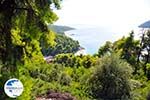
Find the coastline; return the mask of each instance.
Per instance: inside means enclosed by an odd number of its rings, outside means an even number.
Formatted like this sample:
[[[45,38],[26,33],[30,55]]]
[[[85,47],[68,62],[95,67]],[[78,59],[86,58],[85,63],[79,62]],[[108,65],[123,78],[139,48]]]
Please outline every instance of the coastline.
[[[67,31],[63,33],[65,34],[64,35],[73,39],[74,40],[78,41],[80,46],[79,50],[74,54],[77,55],[87,55],[87,51],[86,51],[85,47],[83,47],[78,39],[74,39],[72,36],[76,35],[74,34],[68,33],[71,31]]]
[[[72,38],[73,39],[78,41],[82,48],[83,47],[84,47],[86,51],[86,53],[92,55],[98,52],[99,47],[103,45],[103,43],[104,45],[106,40],[111,40],[111,42],[114,38],[111,34],[110,36],[110,32],[106,30],[102,29],[104,28],[100,28],[96,27],[98,28],[86,28],[73,30],[64,32],[65,35]],[[106,34],[101,34],[104,33]]]

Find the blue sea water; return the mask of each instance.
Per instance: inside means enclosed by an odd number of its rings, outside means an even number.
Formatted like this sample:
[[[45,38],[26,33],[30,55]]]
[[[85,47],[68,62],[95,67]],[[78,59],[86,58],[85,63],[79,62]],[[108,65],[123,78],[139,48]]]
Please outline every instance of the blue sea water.
[[[97,52],[100,47],[100,46],[104,45],[106,41],[112,41],[112,42],[116,40],[116,33],[114,33],[110,31],[103,28],[80,28],[82,29],[78,29],[65,32],[67,36],[68,36],[74,39],[74,40],[78,40],[81,46],[85,48],[87,54],[93,54],[97,53]]]

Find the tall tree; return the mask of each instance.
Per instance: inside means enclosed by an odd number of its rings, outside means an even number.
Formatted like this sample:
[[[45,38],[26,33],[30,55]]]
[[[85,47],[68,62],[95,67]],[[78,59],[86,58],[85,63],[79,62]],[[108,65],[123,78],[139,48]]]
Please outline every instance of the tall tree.
[[[114,43],[114,46],[115,50],[117,48],[119,50],[121,50],[121,58],[126,59],[128,63],[131,63],[129,64],[134,65],[136,63],[137,57],[137,51],[138,53],[137,49],[139,45],[139,41],[134,39],[134,32],[132,31],[127,38],[121,38],[123,39]],[[120,44],[118,46],[116,45],[115,44],[119,44],[118,43]]]
[[[139,54],[141,54],[140,51],[140,47],[139,40],[135,40],[134,37],[134,32],[132,31],[129,35],[128,37],[122,37],[122,38],[118,40],[113,43],[109,42],[106,42],[104,46],[100,47],[100,48],[97,55],[100,57],[106,54],[110,54],[109,55],[113,53],[113,52],[118,53],[119,53],[121,58],[124,59],[130,64],[134,67],[134,73],[136,74],[138,69],[140,68],[137,67],[139,63],[139,61],[137,61],[139,57]]]
[[[141,40],[141,45],[142,43],[141,48],[141,50],[140,53],[141,51],[140,55],[142,56],[144,64],[144,68],[143,68],[146,75],[146,66],[149,62],[150,64],[150,30],[149,30],[147,31],[144,33],[143,32],[143,36]]]
[[[19,77],[19,75],[17,65],[18,63],[22,63],[25,64],[34,61],[38,62],[42,60],[42,54],[40,48],[40,44],[39,40],[45,40],[47,45],[48,44],[53,44],[54,36],[52,32],[48,30],[47,25],[47,23],[51,23],[51,24],[58,19],[58,18],[52,9],[54,8],[54,7],[50,5],[55,5],[55,7],[59,9],[60,5],[59,4],[60,0],[9,0],[0,0],[0,64],[2,65],[1,70],[1,76],[2,74],[0,86],[3,86],[4,82],[8,79],[14,77]],[[0,90],[4,90],[2,89],[0,89]]]
[[[99,48],[97,56],[101,57],[105,55],[106,54],[110,54],[112,52],[112,48],[113,44],[109,41],[107,41],[104,46],[102,46]]]

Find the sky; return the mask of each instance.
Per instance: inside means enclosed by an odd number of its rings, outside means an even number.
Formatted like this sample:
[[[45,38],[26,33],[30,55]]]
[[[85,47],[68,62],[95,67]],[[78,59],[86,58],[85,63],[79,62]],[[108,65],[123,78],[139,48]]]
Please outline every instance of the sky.
[[[148,20],[150,20],[150,0],[63,0],[62,4],[60,5],[62,6],[61,10],[54,11],[57,12],[55,13],[59,16],[59,20],[54,24],[71,26],[79,28],[85,28],[90,27],[88,28],[95,27],[102,27],[106,29],[110,30],[113,32],[124,33],[128,32],[132,30],[142,23]]]

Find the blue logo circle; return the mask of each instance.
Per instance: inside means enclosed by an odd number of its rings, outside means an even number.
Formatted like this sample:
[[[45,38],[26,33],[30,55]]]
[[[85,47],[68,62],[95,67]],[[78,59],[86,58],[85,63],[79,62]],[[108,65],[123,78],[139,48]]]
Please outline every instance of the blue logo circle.
[[[23,85],[21,81],[15,78],[11,79],[10,79],[5,83],[4,87],[4,90],[7,95],[12,98],[15,98],[21,95],[23,91]]]

